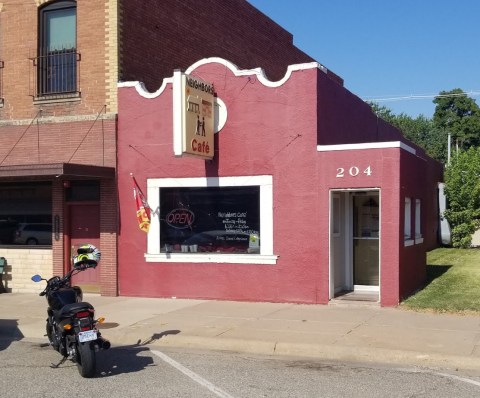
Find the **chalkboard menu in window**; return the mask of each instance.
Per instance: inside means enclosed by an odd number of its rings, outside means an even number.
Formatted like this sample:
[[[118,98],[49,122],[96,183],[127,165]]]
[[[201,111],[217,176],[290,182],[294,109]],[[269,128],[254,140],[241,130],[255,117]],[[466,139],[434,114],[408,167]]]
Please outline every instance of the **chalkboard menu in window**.
[[[236,187],[160,188],[160,240],[162,252],[229,253],[259,253],[260,247],[259,233],[260,229],[260,188],[256,186]]]

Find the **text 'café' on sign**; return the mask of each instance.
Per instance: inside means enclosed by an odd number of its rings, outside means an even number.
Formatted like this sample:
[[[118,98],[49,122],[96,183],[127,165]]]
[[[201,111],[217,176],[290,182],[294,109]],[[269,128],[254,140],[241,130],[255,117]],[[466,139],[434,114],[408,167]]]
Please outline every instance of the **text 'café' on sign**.
[[[188,155],[210,160],[214,155],[214,85],[195,77],[187,75],[179,71],[175,71],[173,82],[174,134],[174,152],[176,156]]]

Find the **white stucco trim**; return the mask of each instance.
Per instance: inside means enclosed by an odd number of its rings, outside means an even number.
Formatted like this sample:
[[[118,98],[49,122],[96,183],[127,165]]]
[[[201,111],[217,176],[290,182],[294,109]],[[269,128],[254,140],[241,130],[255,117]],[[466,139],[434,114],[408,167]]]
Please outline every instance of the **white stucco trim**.
[[[171,263],[175,262],[188,263],[230,263],[253,264],[276,264],[278,257],[273,252],[273,177],[269,175],[253,176],[210,177],[186,178],[147,178],[147,199],[152,211],[151,224],[147,239],[147,252],[145,256],[147,262],[166,262]],[[160,246],[160,222],[159,218],[160,194],[160,188],[175,187],[221,187],[225,186],[260,186],[260,254],[222,254],[210,253],[206,254],[188,253],[162,253]]]
[[[237,254],[233,255],[212,253],[208,254],[182,253],[168,253],[154,254],[146,253],[145,258],[147,262],[172,263],[217,263],[254,264],[272,265],[276,264],[278,256],[274,255],[270,256],[254,254]]]
[[[349,144],[327,145],[317,145],[317,151],[320,152],[338,151],[359,150],[377,149],[392,148],[399,148],[405,150],[410,153],[416,155],[416,151],[415,149],[400,141],[392,141],[390,142],[375,142],[363,143]]]
[[[173,83],[173,77],[163,79],[162,84],[159,89],[152,93],[146,90],[144,83],[139,81],[134,81],[120,82],[116,84],[118,88],[126,87],[127,88],[131,87],[135,88],[138,94],[143,97],[148,99],[152,99],[157,97],[162,94],[165,89],[167,85]]]
[[[325,73],[328,72],[327,68],[317,62],[306,63],[290,65],[287,67],[287,71],[284,77],[278,81],[270,81],[266,76],[262,68],[246,69],[239,69],[236,65],[231,62],[219,57],[211,57],[200,60],[196,62],[186,69],[185,73],[190,74],[196,69],[204,65],[215,63],[223,65],[227,68],[236,76],[254,76],[265,86],[274,88],[283,85],[291,76],[293,72],[311,69],[318,69]],[[173,77],[169,77],[164,79],[159,89],[154,92],[148,92],[142,82],[136,81],[118,82],[118,88],[127,87],[131,87],[135,88],[139,95],[145,98],[152,99],[157,97],[162,94],[168,84],[173,83]]]
[[[290,65],[287,67],[287,71],[284,77],[278,81],[270,81],[266,76],[262,68],[258,68],[242,70],[240,69],[234,64],[229,61],[219,57],[212,57],[199,60],[188,68],[185,73],[189,74],[190,73],[197,68],[204,65],[212,63],[217,63],[223,65],[231,71],[236,76],[251,76],[255,75],[262,84],[268,87],[278,87],[284,84],[291,76],[292,72],[311,69],[319,69],[325,73],[329,72],[325,67],[317,62],[306,63]]]

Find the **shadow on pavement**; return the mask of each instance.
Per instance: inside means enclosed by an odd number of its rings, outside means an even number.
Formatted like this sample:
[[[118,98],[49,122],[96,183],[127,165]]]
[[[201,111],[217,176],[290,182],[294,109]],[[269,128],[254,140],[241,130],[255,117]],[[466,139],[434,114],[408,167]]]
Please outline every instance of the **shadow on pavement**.
[[[23,339],[23,335],[18,327],[18,320],[12,319],[0,319],[0,351],[4,350],[9,347],[12,341],[17,341]]]
[[[97,353],[97,377],[108,377],[126,373],[139,372],[149,366],[155,366],[154,362],[148,352],[149,351],[148,347],[134,346],[129,346],[113,347],[108,350]],[[145,356],[141,354],[145,352]]]
[[[114,376],[119,374],[137,372],[142,370],[149,366],[156,366],[150,354],[147,345],[168,335],[181,333],[179,330],[169,330],[163,332],[154,334],[149,338],[142,342],[138,340],[137,344],[125,346],[113,347],[108,350],[97,353],[97,377],[107,377]]]
[[[158,340],[165,336],[170,335],[175,335],[180,333],[180,330],[168,330],[163,332],[154,334],[149,338],[144,341],[143,342],[139,340],[137,343],[137,344],[142,346],[153,343],[153,342]]]

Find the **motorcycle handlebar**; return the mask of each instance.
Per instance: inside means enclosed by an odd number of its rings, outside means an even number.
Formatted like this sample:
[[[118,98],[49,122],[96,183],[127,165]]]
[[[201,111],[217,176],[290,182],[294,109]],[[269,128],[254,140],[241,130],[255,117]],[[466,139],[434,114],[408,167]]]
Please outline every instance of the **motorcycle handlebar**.
[[[44,292],[45,295],[47,291],[51,290],[55,290],[68,284],[74,271],[74,269],[70,271],[63,277],[61,279],[59,276],[55,276],[48,280],[47,282],[47,286]]]
[[[41,296],[45,296],[49,290],[55,290],[59,288],[69,284],[71,277],[75,274],[93,267],[94,268],[92,264],[84,263],[86,264],[81,264],[70,270],[64,277],[60,278],[59,276],[55,276],[51,278],[47,281],[47,285],[44,291],[39,294]]]

